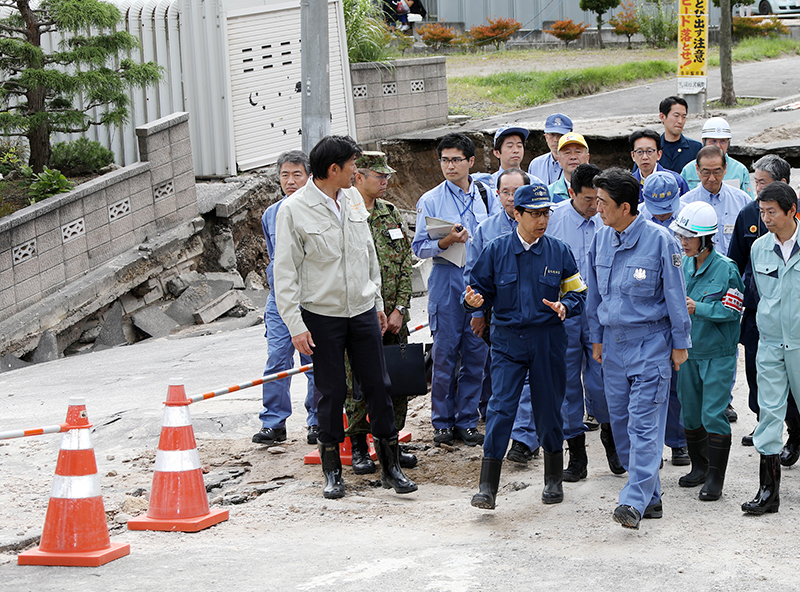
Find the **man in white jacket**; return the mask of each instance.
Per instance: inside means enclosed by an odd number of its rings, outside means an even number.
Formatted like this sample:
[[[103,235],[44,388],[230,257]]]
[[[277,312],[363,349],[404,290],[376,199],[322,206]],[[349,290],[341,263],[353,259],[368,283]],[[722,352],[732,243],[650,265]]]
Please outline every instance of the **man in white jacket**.
[[[344,354],[347,350],[354,375],[365,397],[373,435],[382,469],[382,485],[399,493],[415,492],[417,485],[403,474],[399,464],[399,449],[390,394],[391,386],[385,366],[381,336],[387,325],[380,289],[380,271],[368,221],[369,215],[360,193],[351,186],[356,171],[355,160],[362,151],[352,138],[345,136],[326,136],[312,150],[309,156],[312,179],[302,188],[286,199],[277,216],[277,250],[273,269],[278,309],[289,330],[296,349],[312,358],[321,396],[318,409],[319,431],[318,441],[325,480],[323,494],[327,499],[345,496],[338,444],[344,441],[342,413],[346,392]]]

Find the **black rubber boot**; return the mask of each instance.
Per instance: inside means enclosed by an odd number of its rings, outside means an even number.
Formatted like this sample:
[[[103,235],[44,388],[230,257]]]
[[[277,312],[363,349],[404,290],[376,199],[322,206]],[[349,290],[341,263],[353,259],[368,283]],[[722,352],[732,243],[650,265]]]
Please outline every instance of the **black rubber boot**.
[[[350,436],[352,455],[351,465],[354,473],[359,475],[364,474],[370,474],[376,472],[377,468],[375,464],[372,460],[369,454],[369,449],[367,439],[367,434],[362,433],[360,434],[354,434]]]
[[[692,466],[690,473],[679,478],[679,486],[684,487],[695,487],[704,483],[706,479],[706,475],[708,471],[708,439],[706,430],[702,427],[695,430],[685,430],[688,452],[691,460]]]
[[[613,474],[620,475],[626,472],[619,458],[616,448],[610,423],[604,423],[600,425],[600,439],[605,449],[609,468]]]
[[[708,470],[705,483],[699,494],[700,501],[715,501],[720,499],[722,493],[731,444],[731,435],[708,434],[708,457],[709,461]]]
[[[474,507],[491,510],[495,508],[495,501],[498,488],[502,465],[502,460],[493,458],[484,457],[482,460],[479,487],[479,492],[472,497],[471,504]]]
[[[777,513],[778,511],[780,502],[779,495],[781,472],[780,457],[777,455],[761,455],[760,460],[760,487],[758,492],[753,500],[744,503],[741,508],[743,512],[759,515],[767,513]]]
[[[567,440],[569,452],[569,462],[567,468],[563,470],[563,481],[570,482],[576,482],[587,477],[588,471],[587,472],[588,461],[585,442],[585,433]]]
[[[563,489],[562,485],[563,475],[563,452],[549,453],[544,451],[544,478],[545,486],[542,493],[542,500],[544,504],[550,504],[561,503],[563,500]]]
[[[787,467],[794,465],[800,458],[800,417],[794,417],[785,421],[787,426],[788,438],[780,454],[780,464]]]
[[[394,488],[395,492],[399,494],[409,493],[418,490],[417,484],[405,476],[400,465],[399,458],[399,454],[400,450],[397,436],[390,438],[378,438],[373,436],[373,439],[381,466],[381,481],[384,488]]]
[[[335,443],[333,444],[323,444],[319,443],[318,448],[320,453],[322,470],[325,478],[325,484],[323,490],[323,497],[330,499],[342,498],[345,494],[345,487],[342,475],[342,466],[339,454],[339,445]]]

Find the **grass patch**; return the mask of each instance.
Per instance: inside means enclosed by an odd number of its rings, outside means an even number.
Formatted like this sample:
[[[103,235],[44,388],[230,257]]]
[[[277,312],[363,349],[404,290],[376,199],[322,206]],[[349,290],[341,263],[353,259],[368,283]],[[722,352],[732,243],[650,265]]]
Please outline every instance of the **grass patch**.
[[[741,41],[734,45],[732,52],[732,58],[734,62],[742,62],[761,61],[767,59],[772,59],[784,56],[800,55],[800,40],[785,38],[749,38]],[[709,55],[709,67],[719,67],[719,55],[717,50],[714,53]]]
[[[762,99],[750,97],[736,97],[736,105],[731,107],[723,104],[718,101],[712,101],[707,103],[707,107],[710,109],[726,109],[751,107],[767,101],[767,99]]]
[[[527,108],[565,98],[589,95],[634,82],[674,76],[676,67],[674,62],[658,60],[568,70],[545,72],[503,72],[486,76],[474,76],[455,78],[448,81],[448,90],[452,114],[466,114],[478,117],[484,117],[505,112]]]

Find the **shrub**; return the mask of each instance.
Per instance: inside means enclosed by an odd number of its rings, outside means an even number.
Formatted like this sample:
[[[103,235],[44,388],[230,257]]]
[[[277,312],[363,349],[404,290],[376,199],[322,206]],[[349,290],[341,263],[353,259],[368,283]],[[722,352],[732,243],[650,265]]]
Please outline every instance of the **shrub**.
[[[588,27],[585,23],[576,24],[570,19],[554,22],[550,29],[543,31],[565,42],[565,47],[568,47],[569,42],[579,39]]]
[[[770,37],[775,38],[781,35],[789,34],[789,29],[779,20],[760,17],[734,17],[732,21],[733,35],[739,39],[754,37]]]
[[[43,172],[33,176],[33,180],[29,187],[28,192],[30,199],[30,203],[32,204],[56,194],[66,192],[71,190],[73,186],[59,170],[45,167]]]
[[[501,43],[505,41],[520,29],[522,25],[519,21],[511,18],[503,18],[491,19],[487,17],[488,25],[475,25],[468,30],[468,35],[472,38],[475,45],[480,46],[494,44],[495,48],[499,51]]]
[[[5,137],[0,143],[0,174],[5,176],[13,171],[17,171],[23,178],[32,176],[32,169],[26,164],[27,156],[27,151],[23,142],[18,139],[12,140]]]
[[[418,26],[416,29],[424,43],[434,49],[439,49],[440,47],[450,45],[452,41],[456,38],[456,34],[454,30],[443,23],[436,22]]]
[[[398,49],[401,53],[401,55],[404,55],[406,50],[410,49],[414,45],[414,40],[413,36],[405,34],[405,33],[395,29],[392,33],[392,37],[396,43]]]
[[[637,9],[634,0],[630,0],[627,2],[623,2],[621,6],[623,10],[609,19],[609,23],[614,27],[614,33],[619,36],[623,35],[627,36],[628,45],[628,49],[632,49],[631,39],[634,34],[638,33],[640,28],[636,13]]]
[[[656,0],[655,6],[648,8],[644,3],[637,8],[637,16],[641,32],[645,38],[647,44],[653,47],[666,47],[677,44],[678,28],[678,21],[675,8],[671,3],[667,8],[660,0]]]
[[[389,47],[392,37],[383,19],[380,8],[370,0],[343,0],[343,6],[349,59],[351,63],[387,61],[389,54]]]
[[[56,143],[53,147],[50,162],[54,168],[62,171],[67,175],[73,176],[97,173],[103,168],[114,162],[114,155],[112,151],[105,148],[98,142],[88,140],[85,136],[73,141]]]

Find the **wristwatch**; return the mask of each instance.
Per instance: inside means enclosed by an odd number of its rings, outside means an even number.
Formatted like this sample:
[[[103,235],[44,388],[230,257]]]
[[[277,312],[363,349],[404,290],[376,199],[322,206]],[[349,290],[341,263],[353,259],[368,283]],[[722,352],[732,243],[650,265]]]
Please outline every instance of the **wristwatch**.
[[[407,311],[407,307],[400,305],[398,305],[394,308],[397,310],[401,313],[404,317]]]

